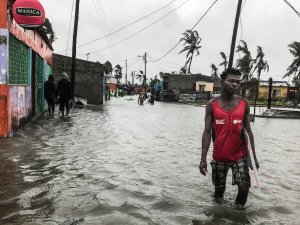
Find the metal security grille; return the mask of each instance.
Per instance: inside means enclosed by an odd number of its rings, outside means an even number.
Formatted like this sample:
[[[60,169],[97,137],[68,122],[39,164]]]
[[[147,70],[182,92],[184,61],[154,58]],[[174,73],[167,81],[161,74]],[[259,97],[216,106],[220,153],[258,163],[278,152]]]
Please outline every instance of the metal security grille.
[[[37,56],[37,92],[37,98],[36,111],[38,114],[43,112],[44,106],[44,84],[44,59],[39,56]]]
[[[30,83],[30,48],[25,45],[18,40],[12,35],[10,35],[9,38],[9,65],[8,82],[6,82],[10,85],[29,85]]]

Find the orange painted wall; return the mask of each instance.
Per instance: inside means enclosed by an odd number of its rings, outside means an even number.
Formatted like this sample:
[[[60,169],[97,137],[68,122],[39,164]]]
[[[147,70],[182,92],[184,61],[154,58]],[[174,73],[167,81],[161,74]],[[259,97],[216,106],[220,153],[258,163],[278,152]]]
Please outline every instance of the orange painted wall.
[[[0,85],[0,137],[7,138],[8,136],[8,121],[7,104],[7,99],[8,87],[5,85]]]
[[[7,0],[0,0],[0,28],[7,28]]]

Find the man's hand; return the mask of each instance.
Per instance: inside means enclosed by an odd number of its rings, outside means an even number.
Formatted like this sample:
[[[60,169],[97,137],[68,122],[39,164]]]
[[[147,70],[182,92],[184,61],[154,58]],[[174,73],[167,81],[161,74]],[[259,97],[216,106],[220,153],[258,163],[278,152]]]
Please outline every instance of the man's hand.
[[[259,169],[259,164],[256,157],[254,157],[254,160],[257,170]],[[248,155],[248,162],[250,163],[248,163],[251,170],[253,170],[253,169],[250,157]]]
[[[201,161],[199,167],[200,173],[204,175],[205,176],[206,176],[207,170],[207,162],[203,161]]]

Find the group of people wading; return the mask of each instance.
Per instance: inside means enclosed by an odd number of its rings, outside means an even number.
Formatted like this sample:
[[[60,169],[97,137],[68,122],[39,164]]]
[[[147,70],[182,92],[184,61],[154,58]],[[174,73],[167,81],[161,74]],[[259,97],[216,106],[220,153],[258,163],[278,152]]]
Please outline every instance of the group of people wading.
[[[144,101],[146,100],[144,99],[148,99],[148,101],[150,104],[154,104],[155,96],[154,98],[154,93],[151,93],[149,89],[145,94],[143,91],[139,93],[138,100],[138,104],[143,105]]]
[[[63,119],[64,115],[65,116],[64,112],[66,108],[66,116],[69,116],[71,99],[72,99],[71,85],[68,79],[68,76],[64,71],[61,76],[61,78],[59,82],[58,80],[57,89],[54,82],[54,78],[52,74],[49,75],[48,79],[44,84],[44,96],[47,102],[49,115],[53,117],[54,116],[55,106],[55,102],[58,97],[59,101],[59,110]]]

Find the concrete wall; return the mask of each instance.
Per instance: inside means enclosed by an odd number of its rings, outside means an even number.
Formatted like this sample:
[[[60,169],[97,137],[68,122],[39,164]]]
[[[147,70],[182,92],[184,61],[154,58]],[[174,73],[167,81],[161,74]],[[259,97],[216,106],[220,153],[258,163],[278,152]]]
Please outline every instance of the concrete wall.
[[[180,93],[184,93],[195,92],[195,83],[198,81],[213,82],[213,80],[209,77],[208,76],[195,74],[196,75],[183,75],[173,74],[175,75],[170,74],[167,74],[163,75],[163,82],[167,82],[168,84],[168,90],[180,90]]]
[[[87,99],[88,104],[103,104],[104,98],[103,100],[104,94],[103,86],[104,80],[104,67],[102,64],[83,60],[79,59],[76,59],[75,80],[75,95],[83,97]],[[56,54],[53,54],[53,61],[52,72],[57,82],[60,78],[62,72],[66,72],[69,76],[69,81],[71,78],[71,57],[68,57]]]

